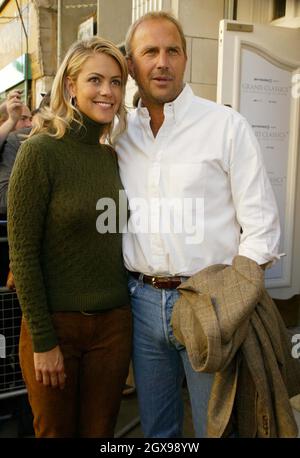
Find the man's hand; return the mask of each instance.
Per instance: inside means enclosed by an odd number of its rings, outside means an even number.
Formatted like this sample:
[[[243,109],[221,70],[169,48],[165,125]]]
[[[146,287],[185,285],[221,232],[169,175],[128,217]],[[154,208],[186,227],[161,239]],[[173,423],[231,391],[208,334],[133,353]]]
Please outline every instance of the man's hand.
[[[270,264],[270,262],[266,262],[266,263],[260,265],[260,267],[263,268],[261,269],[265,271],[269,266]]]
[[[22,106],[23,104],[21,100],[21,91],[15,90],[8,94],[6,105],[6,107],[8,114],[8,118],[15,126],[16,124],[20,118],[22,113]]]
[[[50,351],[38,353],[34,352],[34,362],[36,378],[37,382],[41,383],[46,386],[63,389],[65,385],[66,373],[65,375],[63,356],[59,347],[58,345]]]

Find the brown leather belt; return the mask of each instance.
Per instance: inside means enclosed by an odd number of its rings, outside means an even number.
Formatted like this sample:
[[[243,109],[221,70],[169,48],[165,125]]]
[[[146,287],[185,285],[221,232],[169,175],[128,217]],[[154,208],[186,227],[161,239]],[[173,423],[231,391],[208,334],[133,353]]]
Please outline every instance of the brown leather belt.
[[[142,274],[138,272],[134,272],[130,271],[128,273],[137,279],[141,279],[145,283],[149,284],[154,287],[160,289],[174,289],[178,287],[182,282],[183,281],[183,277],[177,276],[168,277],[156,276],[150,276]]]

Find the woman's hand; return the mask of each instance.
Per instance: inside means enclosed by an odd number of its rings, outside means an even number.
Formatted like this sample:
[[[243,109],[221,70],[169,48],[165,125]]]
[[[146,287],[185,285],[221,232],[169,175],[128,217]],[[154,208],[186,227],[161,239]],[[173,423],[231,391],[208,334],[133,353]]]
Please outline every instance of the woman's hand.
[[[63,356],[59,347],[58,345],[50,351],[38,353],[34,352],[34,362],[36,377],[37,382],[41,383],[46,386],[49,386],[54,388],[58,387],[61,389],[63,389],[65,385],[66,373],[65,375]]]
[[[14,278],[13,274],[11,270],[9,270],[9,271],[6,283],[6,287],[11,290],[15,290],[16,289],[15,286]]]

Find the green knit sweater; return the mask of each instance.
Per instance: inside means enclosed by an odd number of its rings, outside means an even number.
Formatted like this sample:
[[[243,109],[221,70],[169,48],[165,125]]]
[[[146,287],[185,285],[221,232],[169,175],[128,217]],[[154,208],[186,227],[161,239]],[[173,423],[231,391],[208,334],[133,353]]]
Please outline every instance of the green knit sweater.
[[[19,299],[23,313],[29,325],[35,352],[45,352],[58,344],[51,318],[51,312],[62,311],[84,311],[89,312],[115,308],[128,304],[127,278],[122,259],[122,241],[120,232],[100,234],[96,228],[96,221],[101,213],[96,207],[97,200],[104,197],[112,199],[116,205],[116,216],[118,217],[119,202],[119,190],[123,189],[119,176],[116,156],[110,147],[98,144],[102,126],[84,116],[84,128],[73,127],[60,139],[55,139],[46,134],[37,134],[23,143],[18,154],[10,180],[8,196],[8,228],[11,266],[14,276]],[[118,232],[118,218],[116,227]]]

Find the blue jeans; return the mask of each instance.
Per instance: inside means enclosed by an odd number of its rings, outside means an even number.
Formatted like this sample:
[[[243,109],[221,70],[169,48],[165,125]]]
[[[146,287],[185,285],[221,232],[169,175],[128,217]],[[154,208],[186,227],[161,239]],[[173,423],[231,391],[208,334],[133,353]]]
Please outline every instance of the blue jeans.
[[[213,382],[213,374],[195,372],[191,367],[186,350],[174,337],[170,323],[173,306],[180,294],[175,290],[157,289],[131,276],[129,280],[133,317],[133,363],[142,427],[145,437],[162,438],[182,437],[183,421],[183,413],[182,384],[185,376],[186,377],[192,410],[193,421],[196,437],[206,437],[207,410],[211,387]]]

